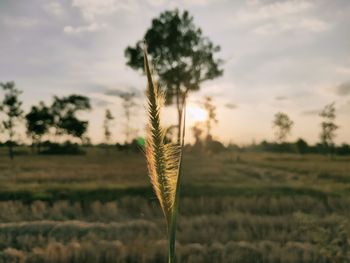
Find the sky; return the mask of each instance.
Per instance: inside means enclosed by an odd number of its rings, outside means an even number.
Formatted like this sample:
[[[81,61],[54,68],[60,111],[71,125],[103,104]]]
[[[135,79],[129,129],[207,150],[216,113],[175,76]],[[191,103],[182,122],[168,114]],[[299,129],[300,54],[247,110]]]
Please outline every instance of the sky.
[[[136,101],[138,105],[133,112],[132,125],[138,135],[143,136],[146,120],[144,94],[146,80],[144,76],[128,67],[124,55],[125,48],[141,39],[155,17],[165,10],[188,10],[194,18],[194,22],[213,43],[222,47],[217,57],[224,60],[222,77],[203,83],[200,91],[189,94],[188,130],[199,118],[196,112],[205,96],[211,96],[217,107],[218,123],[213,130],[214,137],[226,143],[232,142],[242,145],[263,140],[273,140],[272,122],[275,112],[286,112],[295,123],[288,141],[302,137],[312,144],[319,141],[321,119],[318,114],[326,104],[335,102],[337,113],[336,123],[341,127],[337,132],[336,143],[350,142],[350,0],[287,0],[283,1],[265,0],[180,0],[176,1],[154,0],[0,0],[0,82],[15,81],[17,87],[23,91],[24,110],[29,110],[31,105],[38,104],[40,100],[50,103],[53,95],[83,94],[92,100],[93,110],[80,116],[90,121],[88,135],[96,144],[103,140],[102,124],[105,110],[109,108],[116,119],[112,130],[115,140],[122,142],[125,120],[119,96],[121,91],[134,91],[137,95]],[[165,110],[167,125],[176,122],[174,106]]]

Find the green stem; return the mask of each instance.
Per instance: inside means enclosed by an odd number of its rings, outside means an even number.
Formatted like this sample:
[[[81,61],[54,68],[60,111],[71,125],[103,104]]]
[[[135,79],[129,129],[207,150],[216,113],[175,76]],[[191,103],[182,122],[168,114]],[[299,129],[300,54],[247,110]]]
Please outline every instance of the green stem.
[[[170,223],[168,228],[169,244],[169,258],[168,262],[171,263],[175,263],[175,250],[176,232],[177,220],[178,208],[178,204],[180,188],[179,186],[180,182],[181,168],[179,168],[179,169],[180,173],[178,175],[175,198],[174,202],[174,206],[173,210],[171,214]],[[180,162],[179,167],[181,166],[182,158],[182,153],[181,151]]]
[[[175,263],[176,261],[175,252],[176,232],[177,220],[179,201],[180,192],[180,188],[182,169],[182,160],[184,143],[185,131],[185,120],[186,118],[185,103],[182,110],[183,114],[182,136],[181,147],[179,162],[178,171],[178,176],[176,186],[176,190],[175,194],[174,205],[171,213],[170,222],[168,226],[169,248],[169,254],[168,263]]]

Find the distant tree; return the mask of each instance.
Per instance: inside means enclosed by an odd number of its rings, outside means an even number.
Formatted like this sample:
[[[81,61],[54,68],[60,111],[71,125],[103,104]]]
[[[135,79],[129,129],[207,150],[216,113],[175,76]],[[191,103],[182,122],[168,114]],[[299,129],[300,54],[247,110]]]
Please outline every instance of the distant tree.
[[[204,102],[203,104],[205,109],[207,112],[207,118],[206,123],[207,135],[206,139],[209,140],[213,139],[212,138],[211,129],[212,129],[212,125],[218,123],[216,112],[216,106],[214,105],[211,97],[207,96],[206,98],[205,96]]]
[[[300,154],[305,154],[307,151],[309,147],[306,141],[300,138],[295,142],[297,143],[295,143],[297,150],[297,152]]]
[[[206,142],[206,149],[208,153],[218,153],[226,150],[225,146],[219,141],[212,139]]]
[[[287,137],[291,132],[292,127],[294,123],[293,122],[286,113],[279,112],[277,114],[276,112],[273,122],[273,126],[275,129],[275,134],[277,142],[281,143],[285,142],[285,141]]]
[[[104,135],[106,144],[109,144],[111,140],[112,133],[111,132],[111,126],[114,119],[114,118],[110,110],[106,108],[104,121],[103,123]]]
[[[51,109],[53,116],[53,123],[56,130],[56,135],[66,135],[78,138],[82,141],[83,139],[83,135],[87,132],[88,121],[83,121],[78,119],[77,113],[91,109],[90,102],[89,98],[79,95],[71,95],[69,96],[60,98],[56,96],[54,97],[54,101],[51,107]]]
[[[8,143],[7,143],[9,151],[9,156],[12,160],[14,158],[14,154],[13,150],[14,144],[14,137],[16,133],[15,129],[18,121],[23,117],[22,103],[19,98],[19,96],[22,92],[16,88],[14,82],[8,82],[6,83],[0,83],[0,85],[5,93],[4,99],[0,103],[0,110],[5,116],[5,120],[2,121],[2,125],[4,130],[8,136]]]
[[[126,118],[125,127],[125,131],[124,129],[125,137],[125,143],[129,143],[131,135],[133,134],[135,130],[131,127],[130,122],[131,117],[133,112],[132,111],[135,106],[137,106],[137,103],[136,105],[135,100],[136,94],[132,92],[123,92],[125,93],[121,93],[119,96],[122,100],[122,106],[124,110],[125,120]]]
[[[25,115],[26,122],[27,134],[32,140],[32,146],[37,145],[37,151],[40,152],[40,148],[42,137],[49,132],[49,128],[53,125],[53,120],[54,118],[50,108],[45,105],[44,102],[40,102],[38,106],[32,106],[30,111],[29,113]]]
[[[201,122],[196,122],[192,128],[193,138],[194,136],[195,141],[193,147],[195,151],[202,151],[203,149],[203,144],[202,139],[201,137],[203,133],[203,129],[202,127],[203,123]]]
[[[202,130],[201,125],[203,123],[199,122],[196,122],[194,126],[192,128],[192,132],[195,139],[195,143],[201,142],[201,136],[203,133],[203,128]]]
[[[166,128],[164,138],[164,143],[167,143],[172,142],[175,135],[174,130],[178,127],[175,125],[170,125],[170,126]]]
[[[319,115],[323,120],[321,123],[321,131],[320,136],[321,142],[323,146],[327,151],[332,153],[332,151],[334,147],[334,139],[336,135],[335,132],[339,127],[333,122],[335,122],[336,114],[335,104],[333,101],[333,103],[326,105],[320,113]]]
[[[220,68],[221,60],[214,58],[214,54],[220,50],[220,47],[215,45],[206,37],[202,36],[202,30],[193,24],[193,17],[186,11],[180,13],[178,9],[171,11],[166,11],[160,14],[160,16],[152,20],[152,26],[147,31],[142,39],[136,43],[134,47],[127,47],[124,54],[127,58],[127,65],[136,70],[144,70],[142,47],[143,41],[146,42],[148,51],[160,82],[166,89],[166,103],[169,105],[175,101],[178,115],[178,141],[180,141],[180,136],[181,132],[179,129],[182,117],[183,108],[188,92],[199,90],[201,83],[207,80],[213,79],[223,74],[223,70]]]
[[[350,145],[343,143],[342,145],[338,147],[337,152],[340,155],[350,155]]]
[[[90,137],[88,136],[83,136],[82,139],[82,145],[86,147],[88,147],[92,146],[92,142]]]

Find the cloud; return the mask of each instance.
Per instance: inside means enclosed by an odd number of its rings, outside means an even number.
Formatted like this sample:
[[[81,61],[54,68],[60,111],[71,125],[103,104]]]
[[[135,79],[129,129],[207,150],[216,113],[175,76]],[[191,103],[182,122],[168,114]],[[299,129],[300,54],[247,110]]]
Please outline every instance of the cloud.
[[[329,30],[331,26],[332,25],[320,19],[316,18],[305,18],[307,19],[302,19],[298,25],[297,28],[312,32],[320,32]]]
[[[261,1],[248,2],[244,9],[240,10],[234,18],[234,23],[257,25],[253,30],[253,32],[258,35],[273,35],[288,31],[293,31],[322,32],[328,30],[331,26],[331,24],[309,14],[311,10],[315,7],[311,1],[293,0],[289,0],[285,1],[276,1],[268,3]]]
[[[348,101],[347,101],[341,104],[340,105],[337,110],[337,112],[340,112],[338,113],[344,115],[348,116],[348,114],[350,111],[350,100]]]
[[[274,35],[285,32],[290,31],[300,31],[315,32],[315,33],[329,30],[331,27],[331,25],[321,20],[316,18],[312,18],[302,19],[292,18],[294,19],[286,19],[283,21],[276,21],[264,24],[255,28],[253,32],[259,35]]]
[[[84,18],[88,21],[94,21],[97,16],[104,15],[109,15],[117,11],[122,10],[126,10],[130,11],[135,10],[138,6],[135,0],[122,0],[124,1],[116,0],[73,0],[72,6],[78,8],[81,12]]]
[[[115,13],[120,11],[127,12],[144,11],[143,9],[148,5],[155,8],[165,8],[181,6],[198,6],[202,7],[207,6],[212,3],[218,3],[213,0],[182,0],[174,2],[170,1],[171,3],[165,0],[102,0],[72,0],[72,6],[80,11],[82,15],[85,20],[91,22],[96,21],[98,17],[103,16],[107,16]]]
[[[224,107],[231,110],[236,109],[239,107],[235,104],[231,103],[227,103],[223,106],[226,106]]]
[[[339,67],[335,67],[337,68],[335,69],[337,73],[346,75],[350,75],[350,67],[346,67],[340,66]]]
[[[116,89],[109,89],[103,93],[105,94],[103,95],[118,97],[120,97],[126,94],[132,93],[135,94],[136,99],[141,97],[141,95],[140,91],[132,87],[124,87],[126,88]]]
[[[44,5],[44,9],[50,14],[52,14],[56,16],[57,17],[61,17],[64,13],[64,11],[60,3],[56,2],[51,2],[49,3]]]
[[[342,83],[335,88],[335,92],[337,95],[342,96],[350,95],[350,81],[348,82],[346,82]]]
[[[183,0],[181,4],[183,5],[186,4],[189,6],[201,6],[203,7],[208,5],[212,3],[214,3],[216,2],[212,0]],[[217,0],[216,1],[218,2]]]
[[[304,12],[310,9],[313,5],[308,1],[288,0],[290,1],[276,2],[267,4],[263,4],[259,1],[250,2],[247,9],[242,10],[237,14],[236,21],[240,23],[247,23],[260,22],[264,20],[275,19],[280,18],[284,18],[289,15],[293,15]]]
[[[275,100],[279,101],[288,100],[288,97],[284,96],[277,96],[276,95]]]
[[[31,28],[39,24],[39,20],[34,18],[26,17],[12,17],[4,16],[2,20],[2,22],[6,25],[11,27],[26,28]]]
[[[65,26],[63,30],[64,33],[72,35],[76,35],[87,32],[96,32],[101,30],[105,28],[106,26],[106,24],[102,24],[96,23],[95,22],[88,25],[82,26],[72,27],[74,26]]]
[[[151,5],[156,7],[159,6],[163,5],[165,1],[163,0],[148,0],[148,3]]]
[[[92,100],[94,104],[98,107],[103,107],[113,105],[113,103],[107,100],[100,98],[93,98]]]
[[[106,28],[108,24],[97,22],[101,20],[100,16],[105,16],[110,15],[118,11],[132,11],[137,9],[138,5],[136,4],[136,0],[127,0],[123,1],[117,0],[72,0],[72,7],[77,8],[80,12],[84,21],[88,24],[73,27],[75,26],[68,25],[64,27],[63,31],[67,34],[77,35],[86,32],[95,32],[100,31]]]
[[[308,116],[315,116],[319,115],[320,111],[321,110],[306,110],[302,112],[301,111],[301,115]]]

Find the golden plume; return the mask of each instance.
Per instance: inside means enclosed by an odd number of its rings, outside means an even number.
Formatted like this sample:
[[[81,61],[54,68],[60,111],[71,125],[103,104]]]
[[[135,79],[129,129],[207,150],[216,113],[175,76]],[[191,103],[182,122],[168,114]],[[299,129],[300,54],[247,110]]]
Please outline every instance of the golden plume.
[[[160,123],[160,113],[164,100],[164,93],[160,91],[157,85],[153,80],[150,65],[148,60],[146,48],[144,48],[144,60],[145,70],[148,81],[147,93],[148,103],[148,120],[147,135],[145,149],[149,174],[153,188],[164,214],[169,228],[174,211],[174,206],[177,189],[177,186],[181,156],[181,149],[180,145],[172,143],[164,143],[165,132]]]

